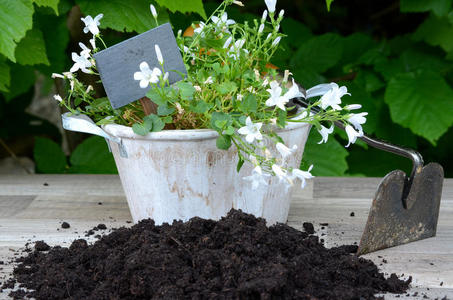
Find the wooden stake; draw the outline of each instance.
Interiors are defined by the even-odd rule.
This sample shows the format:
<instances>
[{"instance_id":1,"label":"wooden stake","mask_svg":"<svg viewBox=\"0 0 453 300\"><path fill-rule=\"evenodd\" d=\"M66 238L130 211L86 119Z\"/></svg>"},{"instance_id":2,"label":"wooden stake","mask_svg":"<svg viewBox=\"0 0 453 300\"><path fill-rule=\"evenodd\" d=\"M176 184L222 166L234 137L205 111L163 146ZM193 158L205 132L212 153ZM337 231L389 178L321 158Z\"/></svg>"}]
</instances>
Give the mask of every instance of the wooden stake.
<instances>
[{"instance_id":1,"label":"wooden stake","mask_svg":"<svg viewBox=\"0 0 453 300\"><path fill-rule=\"evenodd\" d=\"M148 98L146 97L142 97L144 98L140 98L139 100L142 106L145 113L145 115L156 114L157 112L157 105Z\"/></svg>"}]
</instances>

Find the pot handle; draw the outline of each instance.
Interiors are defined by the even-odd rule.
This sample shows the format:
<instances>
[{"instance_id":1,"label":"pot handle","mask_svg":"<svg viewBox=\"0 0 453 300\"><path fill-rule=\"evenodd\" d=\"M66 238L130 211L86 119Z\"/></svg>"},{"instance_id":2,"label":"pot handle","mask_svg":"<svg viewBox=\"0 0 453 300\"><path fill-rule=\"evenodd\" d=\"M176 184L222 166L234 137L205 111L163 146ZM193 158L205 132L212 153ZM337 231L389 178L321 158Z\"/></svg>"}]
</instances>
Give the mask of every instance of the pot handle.
<instances>
[{"instance_id":1,"label":"pot handle","mask_svg":"<svg viewBox=\"0 0 453 300\"><path fill-rule=\"evenodd\" d=\"M92 134L103 137L107 140L109 140L118 144L120 156L126 158L128 157L127 152L125 148L121 138L112 136L106 132L100 127L95 124L88 116L84 115L72 115L68 112L61 115L63 128L67 130ZM110 144L107 142L107 143L111 152Z\"/></svg>"}]
</instances>

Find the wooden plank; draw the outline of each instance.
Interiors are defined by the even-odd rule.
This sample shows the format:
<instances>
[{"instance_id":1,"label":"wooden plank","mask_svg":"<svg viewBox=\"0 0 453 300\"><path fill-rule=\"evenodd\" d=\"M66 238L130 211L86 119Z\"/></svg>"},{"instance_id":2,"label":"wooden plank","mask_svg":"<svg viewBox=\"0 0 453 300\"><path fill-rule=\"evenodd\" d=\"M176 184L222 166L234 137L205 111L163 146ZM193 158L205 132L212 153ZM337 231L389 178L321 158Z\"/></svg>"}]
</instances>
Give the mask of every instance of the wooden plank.
<instances>
[{"instance_id":1,"label":"wooden plank","mask_svg":"<svg viewBox=\"0 0 453 300\"><path fill-rule=\"evenodd\" d=\"M0 176L0 260L9 259L15 255L10 249L16 250L22 248L27 241L45 240L51 245L68 245L73 239L83 237L85 231L100 223L105 223L110 227L131 226L125 222L131 219L118 175L26 175L24 176ZM313 222L318 235L328 247L344 244L358 243L367 218L372 196L380 180L379 178L321 178L310 181L305 190L294 189L288 224L301 230L303 222ZM422 295L426 293L431 298L453 296L453 179L445 179L437 237L432 238L376 252L363 257L373 260L386 273L394 272L398 274L413 275L414 284L408 296L403 299L421 299L412 295L417 292ZM0 271L0 281L11 272L11 265L4 265ZM60 229L60 225L63 220L71 223L71 228L67 230ZM396 299L396 295L385 295L385 299ZM324 229L319 223L329 223ZM0 299L8 299L3 292ZM354 217L349 216L354 211ZM388 263L383 263L384 258Z\"/></svg>"}]
</instances>

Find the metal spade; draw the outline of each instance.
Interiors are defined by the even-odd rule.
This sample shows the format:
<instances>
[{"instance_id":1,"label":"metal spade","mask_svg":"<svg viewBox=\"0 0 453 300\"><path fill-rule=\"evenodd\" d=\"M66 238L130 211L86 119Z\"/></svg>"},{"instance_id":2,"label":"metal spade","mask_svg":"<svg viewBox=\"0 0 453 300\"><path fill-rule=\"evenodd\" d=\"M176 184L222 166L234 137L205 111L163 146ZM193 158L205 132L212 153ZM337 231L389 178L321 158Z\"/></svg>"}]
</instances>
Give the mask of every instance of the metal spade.
<instances>
[{"instance_id":1,"label":"metal spade","mask_svg":"<svg viewBox=\"0 0 453 300\"><path fill-rule=\"evenodd\" d=\"M400 170L394 170L384 177L378 187L371 206L368 218L359 246L357 254L360 255L395 246L435 236L437 227L444 174L442 166L436 163L430 163L424 166L423 158L417 151L401 147L363 135L360 139L372 147L411 159L413 166L409 176ZM307 108L309 104L304 98L294 98L291 103ZM340 122L335 122L336 126L344 130L344 125ZM310 109L316 113L320 111L316 106Z\"/></svg>"}]
</instances>

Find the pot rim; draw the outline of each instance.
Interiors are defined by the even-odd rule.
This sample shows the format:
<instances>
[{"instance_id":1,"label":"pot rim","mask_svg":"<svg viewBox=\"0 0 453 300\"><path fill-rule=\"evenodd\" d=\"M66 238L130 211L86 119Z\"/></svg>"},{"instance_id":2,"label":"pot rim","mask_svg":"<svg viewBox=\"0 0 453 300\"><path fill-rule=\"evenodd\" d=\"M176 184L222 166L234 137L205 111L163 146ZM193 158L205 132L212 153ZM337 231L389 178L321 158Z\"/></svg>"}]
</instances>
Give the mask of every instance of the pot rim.
<instances>
[{"instance_id":1,"label":"pot rim","mask_svg":"<svg viewBox=\"0 0 453 300\"><path fill-rule=\"evenodd\" d=\"M219 135L217 131L210 129L176 129L164 130L157 132L151 132L144 136L138 135L133 132L132 127L116 124L106 124L101 127L109 134L113 136L126 139L143 140L197 140L214 139L218 137ZM310 123L296 122L288 122L285 128L281 129L279 127L278 132L284 132L298 129L304 127L309 127L312 125Z\"/></svg>"}]
</instances>

